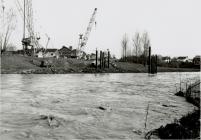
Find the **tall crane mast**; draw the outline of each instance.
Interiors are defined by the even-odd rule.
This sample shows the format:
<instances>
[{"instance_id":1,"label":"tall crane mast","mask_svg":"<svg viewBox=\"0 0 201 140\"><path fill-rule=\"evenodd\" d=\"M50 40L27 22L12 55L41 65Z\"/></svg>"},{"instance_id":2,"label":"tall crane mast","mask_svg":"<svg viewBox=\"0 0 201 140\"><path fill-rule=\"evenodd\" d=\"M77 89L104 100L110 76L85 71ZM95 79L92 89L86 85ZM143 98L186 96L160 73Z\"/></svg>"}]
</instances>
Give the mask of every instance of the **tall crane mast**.
<instances>
[{"instance_id":1,"label":"tall crane mast","mask_svg":"<svg viewBox=\"0 0 201 140\"><path fill-rule=\"evenodd\" d=\"M79 43L79 47L80 51L84 46L86 46L88 39L94 24L96 24L95 19L97 11L97 8L95 8L91 18L90 17L90 22L89 23L86 31L84 35L84 37L81 33L79 36L80 36L79 41L80 39Z\"/></svg>"}]
</instances>

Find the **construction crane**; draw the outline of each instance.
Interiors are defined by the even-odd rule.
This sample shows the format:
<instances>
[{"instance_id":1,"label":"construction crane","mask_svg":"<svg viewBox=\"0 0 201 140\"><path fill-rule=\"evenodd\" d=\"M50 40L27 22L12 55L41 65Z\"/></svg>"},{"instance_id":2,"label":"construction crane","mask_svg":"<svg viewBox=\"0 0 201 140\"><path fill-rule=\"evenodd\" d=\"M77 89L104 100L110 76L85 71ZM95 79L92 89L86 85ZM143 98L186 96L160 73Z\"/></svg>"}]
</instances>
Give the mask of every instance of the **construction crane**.
<instances>
[{"instance_id":1,"label":"construction crane","mask_svg":"<svg viewBox=\"0 0 201 140\"><path fill-rule=\"evenodd\" d=\"M39 48L39 43L38 41L40 38L36 36L35 32L34 31L33 13L32 0L24 0L24 8L22 8L22 6L20 2L18 1L20 0L16 0L15 3L18 10L21 15L21 16L24 21L24 32L22 42L25 46L25 48L23 49L27 50L27 46L31 46L34 52L36 51L34 50ZM28 36L26 39L25 25L28 32Z\"/></svg>"},{"instance_id":2,"label":"construction crane","mask_svg":"<svg viewBox=\"0 0 201 140\"><path fill-rule=\"evenodd\" d=\"M90 34L94 24L96 25L95 19L97 11L97 8L95 8L91 18L90 17L90 22L89 23L86 31L83 37L83 34L80 34L79 37L79 42L78 46L79 54L78 54L79 56L86 45Z\"/></svg>"}]
</instances>

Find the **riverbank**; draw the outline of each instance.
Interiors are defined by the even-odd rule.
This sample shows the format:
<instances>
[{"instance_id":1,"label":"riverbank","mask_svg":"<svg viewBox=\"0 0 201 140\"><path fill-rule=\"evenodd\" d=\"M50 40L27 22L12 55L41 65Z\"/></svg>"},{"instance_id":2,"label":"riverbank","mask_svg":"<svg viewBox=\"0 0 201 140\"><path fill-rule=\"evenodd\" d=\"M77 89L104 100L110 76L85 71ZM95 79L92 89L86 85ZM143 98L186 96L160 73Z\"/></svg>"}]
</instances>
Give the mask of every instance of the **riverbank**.
<instances>
[{"instance_id":1,"label":"riverbank","mask_svg":"<svg viewBox=\"0 0 201 140\"><path fill-rule=\"evenodd\" d=\"M174 123L168 124L165 126L161 126L160 128L153 130L155 131L150 131L146 136L147 139L150 139L158 137L161 139L200 139L200 110L194 110L193 112L188 114L180 119L175 121Z\"/></svg>"},{"instance_id":2,"label":"riverbank","mask_svg":"<svg viewBox=\"0 0 201 140\"><path fill-rule=\"evenodd\" d=\"M125 62L111 62L109 68L101 69L99 68L97 69L91 64L95 62L92 60L87 60L68 59L58 58L60 59L52 58L44 58L46 59L40 58L32 57L17 55L10 55L12 56L6 55L2 55L1 58L1 73L4 74L56 74L77 73L145 73L147 72L147 68L140 64L131 63ZM192 69L180 68L176 68L158 67L158 72L193 72L200 71L200 69ZM41 67L41 61L45 61L47 65L45 67Z\"/></svg>"},{"instance_id":3,"label":"riverbank","mask_svg":"<svg viewBox=\"0 0 201 140\"><path fill-rule=\"evenodd\" d=\"M166 126L162 126L159 128L148 132L145 137L147 139L157 138L166 139L200 139L200 81L197 81L197 82L189 86L185 93L181 94L183 92L178 92L180 93L175 95L185 97L187 102L191 103L197 107L196 109L184 116L180 119L179 120L175 120L174 123L168 124Z\"/></svg>"}]
</instances>

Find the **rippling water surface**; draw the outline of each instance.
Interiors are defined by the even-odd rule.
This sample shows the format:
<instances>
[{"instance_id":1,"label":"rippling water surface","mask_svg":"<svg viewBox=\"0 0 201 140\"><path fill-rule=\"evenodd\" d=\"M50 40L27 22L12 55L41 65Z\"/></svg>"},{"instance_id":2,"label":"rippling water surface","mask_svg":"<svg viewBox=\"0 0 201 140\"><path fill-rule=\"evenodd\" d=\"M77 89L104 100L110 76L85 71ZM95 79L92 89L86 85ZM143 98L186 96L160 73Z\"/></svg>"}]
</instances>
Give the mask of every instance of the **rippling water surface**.
<instances>
[{"instance_id":1,"label":"rippling water surface","mask_svg":"<svg viewBox=\"0 0 201 140\"><path fill-rule=\"evenodd\" d=\"M44 140L89 139L94 139L98 138L107 139L137 139L144 137L144 132L174 121L174 119L179 118L195 107L188 103L183 98L174 96L176 89L175 84L179 82L180 77L183 79L191 79L192 82L201 73L183 73L180 75L177 73L160 73L155 76L149 76L146 74L139 74L135 73L133 74L78 74L56 75L1 75L1 96L0 101L1 105L0 124L0 138L5 139L30 140ZM149 107L146 130L145 127L145 117L148 103ZM103 107L105 110L98 108Z\"/></svg>"}]
</instances>

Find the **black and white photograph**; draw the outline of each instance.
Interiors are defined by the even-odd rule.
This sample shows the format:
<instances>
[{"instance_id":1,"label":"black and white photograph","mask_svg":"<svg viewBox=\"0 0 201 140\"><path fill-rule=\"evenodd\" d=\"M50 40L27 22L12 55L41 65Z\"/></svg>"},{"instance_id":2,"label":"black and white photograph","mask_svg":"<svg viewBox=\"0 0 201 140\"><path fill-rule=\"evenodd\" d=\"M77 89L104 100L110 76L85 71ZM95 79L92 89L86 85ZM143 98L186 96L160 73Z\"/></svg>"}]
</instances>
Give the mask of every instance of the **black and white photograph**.
<instances>
[{"instance_id":1,"label":"black and white photograph","mask_svg":"<svg viewBox=\"0 0 201 140\"><path fill-rule=\"evenodd\" d=\"M201 73L200 69L201 49L201 0L196 0L0 0L0 46L1 50L0 73L0 140L94 140L98 139L105 140L137 140L170 139L200 139L200 81Z\"/></svg>"}]
</instances>

